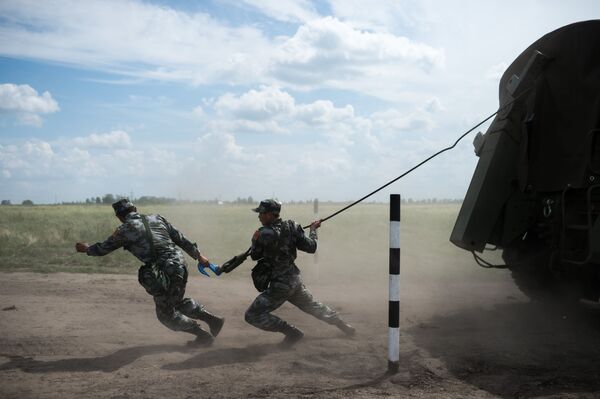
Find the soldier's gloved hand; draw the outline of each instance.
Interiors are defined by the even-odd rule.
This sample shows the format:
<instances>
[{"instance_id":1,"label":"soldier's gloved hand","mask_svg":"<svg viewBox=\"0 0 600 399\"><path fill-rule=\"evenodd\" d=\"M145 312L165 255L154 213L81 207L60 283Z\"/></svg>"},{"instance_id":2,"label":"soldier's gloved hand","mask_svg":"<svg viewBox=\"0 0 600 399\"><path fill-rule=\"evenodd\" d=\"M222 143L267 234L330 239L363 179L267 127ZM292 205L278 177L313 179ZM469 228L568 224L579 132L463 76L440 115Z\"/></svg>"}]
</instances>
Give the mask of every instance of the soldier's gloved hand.
<instances>
[{"instance_id":1,"label":"soldier's gloved hand","mask_svg":"<svg viewBox=\"0 0 600 399\"><path fill-rule=\"evenodd\" d=\"M82 253L86 253L89 247L89 244L80 242L77 242L75 246L76 251Z\"/></svg>"},{"instance_id":2,"label":"soldier's gloved hand","mask_svg":"<svg viewBox=\"0 0 600 399\"><path fill-rule=\"evenodd\" d=\"M206 257L199 253L198 256L198 263L205 267L209 267L210 263L210 262Z\"/></svg>"},{"instance_id":3,"label":"soldier's gloved hand","mask_svg":"<svg viewBox=\"0 0 600 399\"><path fill-rule=\"evenodd\" d=\"M314 230L318 229L321 225L322 219L315 221L311 223L310 228L310 230Z\"/></svg>"}]
</instances>

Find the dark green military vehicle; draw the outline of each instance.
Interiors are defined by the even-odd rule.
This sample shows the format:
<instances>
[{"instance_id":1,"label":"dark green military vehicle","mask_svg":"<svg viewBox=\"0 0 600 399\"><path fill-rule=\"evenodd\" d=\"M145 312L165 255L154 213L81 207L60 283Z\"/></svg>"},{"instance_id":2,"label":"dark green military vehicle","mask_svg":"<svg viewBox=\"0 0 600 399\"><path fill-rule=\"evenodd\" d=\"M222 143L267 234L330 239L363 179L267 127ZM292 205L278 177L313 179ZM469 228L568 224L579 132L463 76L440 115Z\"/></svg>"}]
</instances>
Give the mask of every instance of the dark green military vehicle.
<instances>
[{"instance_id":1,"label":"dark green military vehicle","mask_svg":"<svg viewBox=\"0 0 600 399\"><path fill-rule=\"evenodd\" d=\"M569 25L547 34L527 48L506 70L500 81L499 96L501 109L485 134L478 134L474 141L475 151L479 160L450 239L455 245L475 253L491 247L502 249L504 261L522 290L529 295L561 291L580 298L596 301L600 298L600 161L600 19Z\"/></svg>"}]
</instances>

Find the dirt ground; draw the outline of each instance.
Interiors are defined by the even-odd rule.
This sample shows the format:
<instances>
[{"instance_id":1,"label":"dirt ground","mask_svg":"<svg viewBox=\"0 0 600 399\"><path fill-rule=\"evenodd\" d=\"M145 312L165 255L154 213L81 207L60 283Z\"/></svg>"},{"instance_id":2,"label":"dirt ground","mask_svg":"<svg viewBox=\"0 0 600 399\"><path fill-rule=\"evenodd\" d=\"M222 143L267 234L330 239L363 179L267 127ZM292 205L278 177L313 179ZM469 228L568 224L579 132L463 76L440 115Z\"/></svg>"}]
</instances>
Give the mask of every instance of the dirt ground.
<instances>
[{"instance_id":1,"label":"dirt ground","mask_svg":"<svg viewBox=\"0 0 600 399\"><path fill-rule=\"evenodd\" d=\"M207 279L196 275L190 279L187 293L227 319L223 331L211 348L191 348L185 345L192 336L167 330L155 319L153 303L132 275L0 273L0 397L5 398L256 398L275 397L362 398L383 397L456 398L529 397L562 398L600 397L600 311L594 308L577 310L531 303L515 288L506 271L490 271L488 281L466 284L455 281L403 280L401 300L401 364L399 373L387 376L387 281L362 281L358 275L355 283L338 286L310 277L305 279L316 298L339 310L345 319L357 328L357 336L347 339L340 331L305 314L287 303L276 312L305 331L305 339L288 351L276 346L283 336L258 330L243 322L243 313L256 294L249 280L228 277Z\"/></svg>"}]
</instances>

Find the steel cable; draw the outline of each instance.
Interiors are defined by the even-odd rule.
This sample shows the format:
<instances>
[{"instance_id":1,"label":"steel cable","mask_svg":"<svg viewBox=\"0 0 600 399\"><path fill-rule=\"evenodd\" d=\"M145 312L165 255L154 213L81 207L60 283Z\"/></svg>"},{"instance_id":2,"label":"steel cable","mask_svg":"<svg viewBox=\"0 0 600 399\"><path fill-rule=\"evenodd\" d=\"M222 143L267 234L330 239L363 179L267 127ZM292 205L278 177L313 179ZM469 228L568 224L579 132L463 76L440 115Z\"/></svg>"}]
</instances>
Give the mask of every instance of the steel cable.
<instances>
[{"instance_id":1,"label":"steel cable","mask_svg":"<svg viewBox=\"0 0 600 399\"><path fill-rule=\"evenodd\" d=\"M531 89L525 90L519 95L506 103L493 113L471 128L461 135L454 143L454 144L439 151L414 166L399 176L381 186L368 194L330 215L320 220L322 222L326 221L347 210L375 194L402 178L439 155L456 147L459 142L470 133L496 115L504 108L509 106ZM303 226L303 229L308 229L310 225Z\"/></svg>"}]
</instances>

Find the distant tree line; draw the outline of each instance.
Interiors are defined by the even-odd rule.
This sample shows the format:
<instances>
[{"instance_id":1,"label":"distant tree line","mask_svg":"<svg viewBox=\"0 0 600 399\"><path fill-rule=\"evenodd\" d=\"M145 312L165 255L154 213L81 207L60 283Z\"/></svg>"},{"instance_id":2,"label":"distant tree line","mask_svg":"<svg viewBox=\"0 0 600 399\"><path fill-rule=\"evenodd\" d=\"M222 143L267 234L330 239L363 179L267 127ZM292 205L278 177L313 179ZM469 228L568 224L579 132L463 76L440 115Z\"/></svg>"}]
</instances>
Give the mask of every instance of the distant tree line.
<instances>
[{"instance_id":1,"label":"distant tree line","mask_svg":"<svg viewBox=\"0 0 600 399\"><path fill-rule=\"evenodd\" d=\"M27 199L23 201L22 201L21 205L28 206L33 206L34 204L32 200ZM4 205L2 206L8 205L12 205L12 202L9 200L2 200L0 203L0 205Z\"/></svg>"},{"instance_id":2,"label":"distant tree line","mask_svg":"<svg viewBox=\"0 0 600 399\"><path fill-rule=\"evenodd\" d=\"M224 201L217 198L210 200L180 200L168 197L146 196L141 196L137 198L128 198L137 205L160 205L182 203L223 204L239 204L252 205L256 203L252 196L246 198L238 197L232 201ZM61 202L62 205L109 205L122 198L127 198L127 195L111 194L110 193L102 196L90 197L81 201ZM407 198L402 198L401 202L405 204L451 204L462 203L464 199L436 198L417 199ZM306 200L294 200L286 201L286 204L294 205L295 204L309 204L313 203L314 199L308 199ZM20 204L26 206L34 206L34 201L27 199ZM4 199L0 203L3 206L12 205L11 200ZM352 201L322 201L322 203L343 203ZM379 203L377 202L368 202L371 203Z\"/></svg>"},{"instance_id":3,"label":"distant tree line","mask_svg":"<svg viewBox=\"0 0 600 399\"><path fill-rule=\"evenodd\" d=\"M118 194L114 194L108 193L101 197L99 196L87 198L82 202L75 202L67 203L63 202L62 204L85 204L89 205L96 204L104 204L109 205L115 202L120 199L124 198L128 198L136 204L143 205L168 204L179 202L177 199L168 197L146 196L141 196L137 198L130 198L126 195Z\"/></svg>"}]
</instances>

